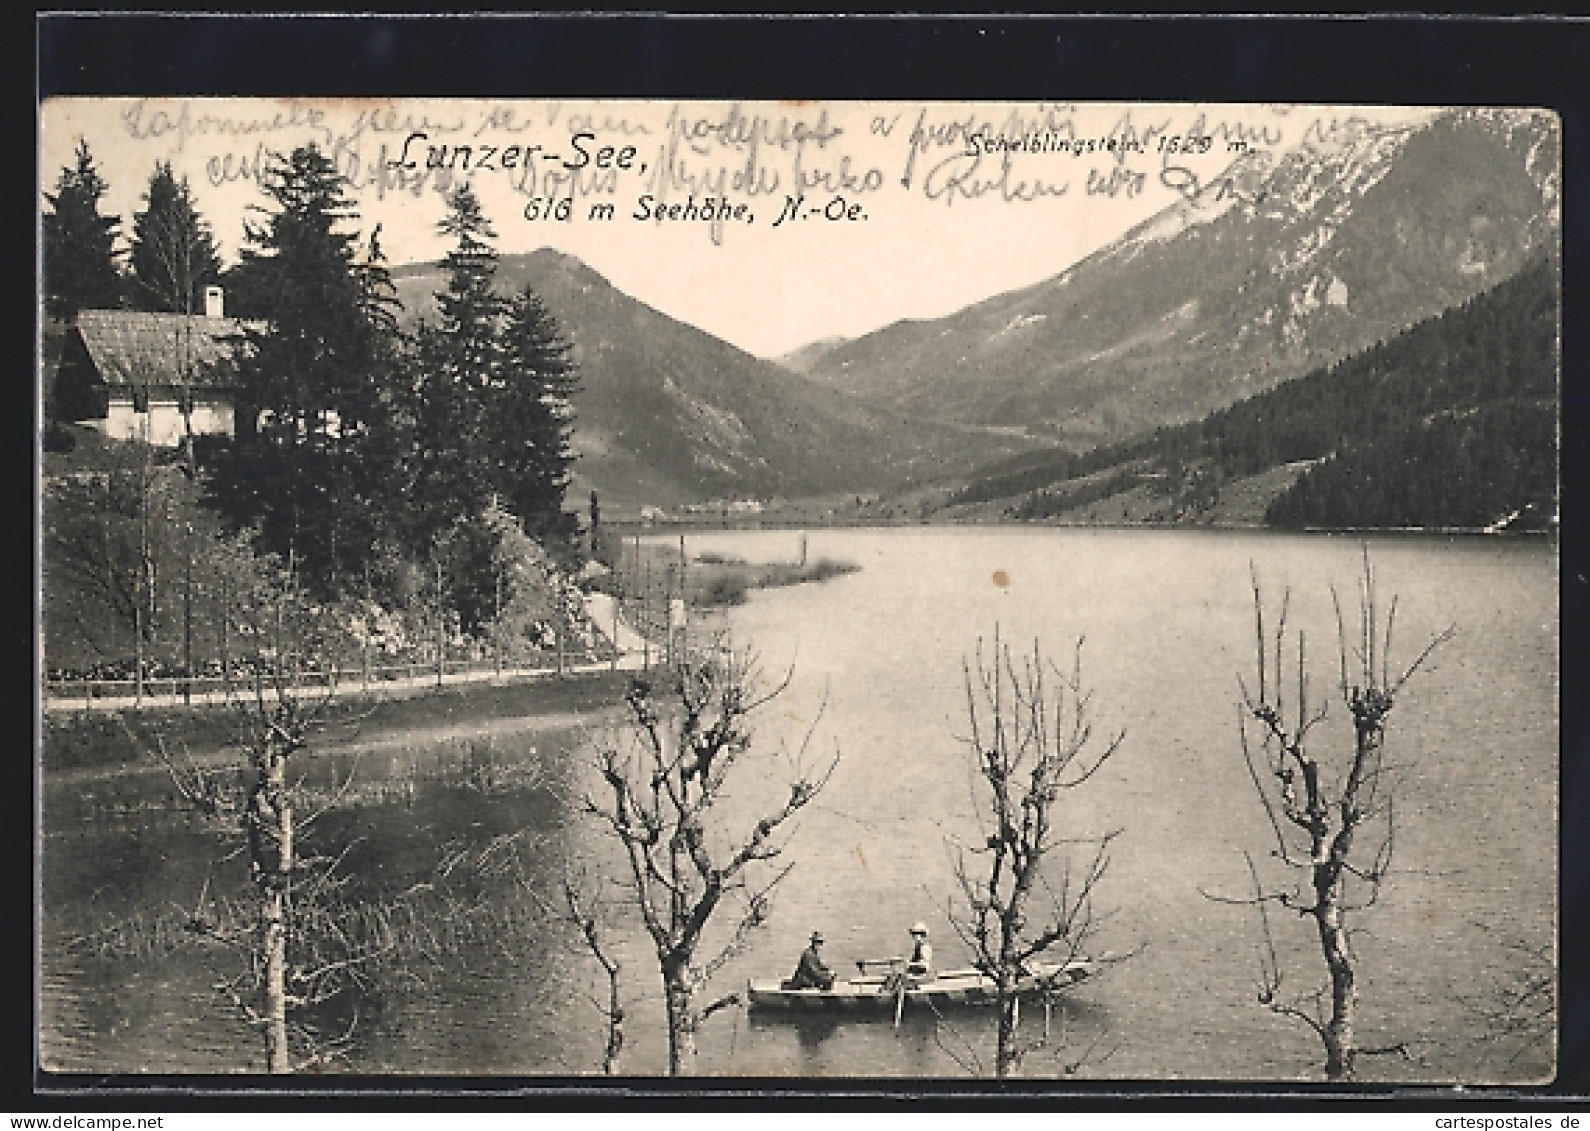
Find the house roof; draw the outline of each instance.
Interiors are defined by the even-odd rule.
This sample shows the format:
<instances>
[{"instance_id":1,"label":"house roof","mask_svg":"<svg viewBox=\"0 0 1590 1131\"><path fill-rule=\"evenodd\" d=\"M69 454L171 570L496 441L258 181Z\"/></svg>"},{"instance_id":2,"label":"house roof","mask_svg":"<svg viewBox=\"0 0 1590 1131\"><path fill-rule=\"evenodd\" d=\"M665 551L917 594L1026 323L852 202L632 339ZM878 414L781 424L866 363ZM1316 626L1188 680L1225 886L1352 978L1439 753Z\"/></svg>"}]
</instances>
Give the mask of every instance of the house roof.
<instances>
[{"instance_id":1,"label":"house roof","mask_svg":"<svg viewBox=\"0 0 1590 1131\"><path fill-rule=\"evenodd\" d=\"M84 310L77 314L76 330L100 379L108 386L174 386L186 384L206 388L227 388L226 380L216 372L214 363L230 357L233 343L246 327L243 319L113 310ZM182 375L185 367L191 375L185 380Z\"/></svg>"}]
</instances>

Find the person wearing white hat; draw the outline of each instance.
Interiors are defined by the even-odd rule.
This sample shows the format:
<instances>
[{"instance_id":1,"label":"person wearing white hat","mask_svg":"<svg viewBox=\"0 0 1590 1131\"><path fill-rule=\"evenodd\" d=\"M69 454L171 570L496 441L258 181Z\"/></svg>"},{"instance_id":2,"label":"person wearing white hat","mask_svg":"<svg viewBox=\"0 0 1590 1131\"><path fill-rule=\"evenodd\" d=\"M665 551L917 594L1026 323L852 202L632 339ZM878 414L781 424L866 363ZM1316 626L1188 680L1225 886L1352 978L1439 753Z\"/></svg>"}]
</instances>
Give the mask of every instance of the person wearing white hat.
<instances>
[{"instance_id":1,"label":"person wearing white hat","mask_svg":"<svg viewBox=\"0 0 1590 1131\"><path fill-rule=\"evenodd\" d=\"M932 977L932 948L928 941L928 927L919 921L909 929L913 945L911 953L906 963L905 972L908 977L918 981Z\"/></svg>"},{"instance_id":2,"label":"person wearing white hat","mask_svg":"<svg viewBox=\"0 0 1590 1131\"><path fill-rule=\"evenodd\" d=\"M813 931L810 937L809 947L801 954L796 970L791 978L786 981L784 988L793 989L810 989L829 990L835 981L835 973L822 961L820 949L824 941L822 934L818 931Z\"/></svg>"}]
</instances>

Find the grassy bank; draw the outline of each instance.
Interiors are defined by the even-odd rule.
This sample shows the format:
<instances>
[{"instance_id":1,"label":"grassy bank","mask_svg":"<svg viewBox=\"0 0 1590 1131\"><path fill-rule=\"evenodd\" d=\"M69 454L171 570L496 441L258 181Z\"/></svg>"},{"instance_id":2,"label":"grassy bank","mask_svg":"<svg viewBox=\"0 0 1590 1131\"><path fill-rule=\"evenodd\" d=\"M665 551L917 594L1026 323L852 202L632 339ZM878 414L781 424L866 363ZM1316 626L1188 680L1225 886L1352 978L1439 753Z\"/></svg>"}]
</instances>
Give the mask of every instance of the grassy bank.
<instances>
[{"instance_id":1,"label":"grassy bank","mask_svg":"<svg viewBox=\"0 0 1590 1131\"><path fill-rule=\"evenodd\" d=\"M430 730L460 723L556 714L594 714L621 704L628 673L596 672L503 685L482 683L450 686L400 698L377 700L351 698L328 703L313 737L311 749L417 730ZM214 706L52 714L43 721L42 760L44 772L105 768L149 763L160 741L170 750L198 754L228 749L237 743L243 718L237 706Z\"/></svg>"},{"instance_id":2,"label":"grassy bank","mask_svg":"<svg viewBox=\"0 0 1590 1131\"><path fill-rule=\"evenodd\" d=\"M726 555L702 554L697 559L692 576L687 583L687 598L695 605L706 607L742 604L751 589L783 587L812 582L821 582L829 578L859 571L860 567L852 563L823 558L805 564L783 563L756 564Z\"/></svg>"},{"instance_id":3,"label":"grassy bank","mask_svg":"<svg viewBox=\"0 0 1590 1131\"><path fill-rule=\"evenodd\" d=\"M753 563L737 556L711 551L689 554L681 541L635 543L613 539L605 548L604 558L614 572L598 583L602 589L616 596L626 621L661 647L666 640L669 604L682 596L689 608L705 611L743 604L752 590L818 582L860 570L860 565L828 558Z\"/></svg>"}]
</instances>

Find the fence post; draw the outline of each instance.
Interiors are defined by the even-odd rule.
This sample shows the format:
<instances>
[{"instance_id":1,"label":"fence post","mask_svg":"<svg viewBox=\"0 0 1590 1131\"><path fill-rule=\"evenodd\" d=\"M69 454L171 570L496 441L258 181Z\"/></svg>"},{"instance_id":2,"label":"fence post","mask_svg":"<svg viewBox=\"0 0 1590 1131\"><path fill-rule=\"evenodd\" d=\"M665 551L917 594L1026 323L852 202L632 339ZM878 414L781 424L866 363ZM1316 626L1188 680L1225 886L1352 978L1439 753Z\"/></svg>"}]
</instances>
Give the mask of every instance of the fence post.
<instances>
[{"instance_id":1,"label":"fence post","mask_svg":"<svg viewBox=\"0 0 1590 1131\"><path fill-rule=\"evenodd\" d=\"M183 625L184 671L183 698L185 706L192 704L193 652L192 597L193 581L193 529L191 523L185 523L184 545L185 549L184 566Z\"/></svg>"},{"instance_id":2,"label":"fence post","mask_svg":"<svg viewBox=\"0 0 1590 1131\"><path fill-rule=\"evenodd\" d=\"M436 682L438 689L442 686L445 667L445 627L442 600L443 572L441 560L438 558L436 562L436 639L437 653Z\"/></svg>"},{"instance_id":3,"label":"fence post","mask_svg":"<svg viewBox=\"0 0 1590 1131\"><path fill-rule=\"evenodd\" d=\"M502 617L503 583L501 566L498 562L494 571L494 616L492 628L493 654L495 675L497 682L501 682L503 665L502 660Z\"/></svg>"},{"instance_id":4,"label":"fence post","mask_svg":"<svg viewBox=\"0 0 1590 1131\"><path fill-rule=\"evenodd\" d=\"M230 597L228 578L223 568L220 581L222 597L221 636L221 653L223 697L228 703L232 698L229 643Z\"/></svg>"},{"instance_id":5,"label":"fence post","mask_svg":"<svg viewBox=\"0 0 1590 1131\"><path fill-rule=\"evenodd\" d=\"M679 540L679 590L678 594L679 630L680 639L678 644L677 661L681 666L688 662L688 628L687 595L688 560L686 549L686 536L682 531ZM674 629L670 624L670 637Z\"/></svg>"}]
</instances>

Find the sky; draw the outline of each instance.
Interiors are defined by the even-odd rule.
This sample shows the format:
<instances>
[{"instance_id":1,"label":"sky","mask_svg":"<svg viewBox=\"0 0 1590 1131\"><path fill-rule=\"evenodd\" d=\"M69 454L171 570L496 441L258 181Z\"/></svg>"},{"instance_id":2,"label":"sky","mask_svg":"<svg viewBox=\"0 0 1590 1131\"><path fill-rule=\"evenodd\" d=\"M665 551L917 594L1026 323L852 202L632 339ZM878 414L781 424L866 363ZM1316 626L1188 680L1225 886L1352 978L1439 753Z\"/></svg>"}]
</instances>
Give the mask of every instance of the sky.
<instances>
[{"instance_id":1,"label":"sky","mask_svg":"<svg viewBox=\"0 0 1590 1131\"><path fill-rule=\"evenodd\" d=\"M938 318L982 299L1045 280L1212 181L1248 151L1288 149L1357 118L1412 124L1431 115L1422 109L1264 105L840 102L801 103L99 98L50 100L40 108L40 207L82 139L109 187L101 212L120 216L126 237L157 161L186 179L228 262L235 261L250 211L267 202L256 181L275 153L314 141L337 162L360 214L348 227L367 236L379 223L379 247L393 265L438 259L449 245L436 229L447 190L465 179L475 188L505 254L551 247L580 258L620 289L664 312L766 358L833 336L854 337L897 320ZM728 217L699 213L727 201Z\"/></svg>"}]
</instances>

